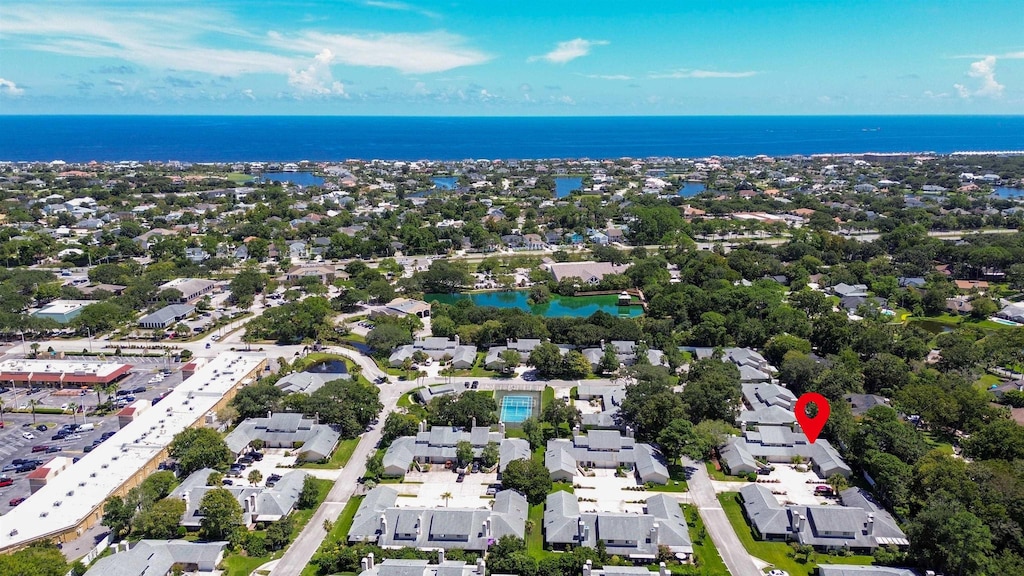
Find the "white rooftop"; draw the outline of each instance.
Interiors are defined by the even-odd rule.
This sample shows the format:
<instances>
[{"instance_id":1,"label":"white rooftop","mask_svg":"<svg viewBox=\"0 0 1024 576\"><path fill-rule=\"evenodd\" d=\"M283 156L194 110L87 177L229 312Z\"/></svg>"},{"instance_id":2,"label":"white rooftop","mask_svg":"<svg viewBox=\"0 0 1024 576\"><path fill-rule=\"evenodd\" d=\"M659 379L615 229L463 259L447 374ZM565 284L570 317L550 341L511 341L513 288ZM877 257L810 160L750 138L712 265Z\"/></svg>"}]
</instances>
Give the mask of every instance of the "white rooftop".
<instances>
[{"instance_id":1,"label":"white rooftop","mask_svg":"<svg viewBox=\"0 0 1024 576\"><path fill-rule=\"evenodd\" d=\"M91 514L108 496L136 473L171 441L174 435L197 422L246 374L256 368L266 358L264 354L229 352L220 355L180 384L157 405L138 414L137 418L52 480L17 507L0 517L0 550L20 545L62 532L76 525Z\"/></svg>"},{"instance_id":2,"label":"white rooftop","mask_svg":"<svg viewBox=\"0 0 1024 576\"><path fill-rule=\"evenodd\" d=\"M0 373L68 374L106 376L127 365L126 364L110 362L51 359L13 359L0 362Z\"/></svg>"},{"instance_id":3,"label":"white rooftop","mask_svg":"<svg viewBox=\"0 0 1024 576\"><path fill-rule=\"evenodd\" d=\"M52 314L66 314L96 303L96 301L82 300L54 300L42 307L37 313Z\"/></svg>"}]
</instances>

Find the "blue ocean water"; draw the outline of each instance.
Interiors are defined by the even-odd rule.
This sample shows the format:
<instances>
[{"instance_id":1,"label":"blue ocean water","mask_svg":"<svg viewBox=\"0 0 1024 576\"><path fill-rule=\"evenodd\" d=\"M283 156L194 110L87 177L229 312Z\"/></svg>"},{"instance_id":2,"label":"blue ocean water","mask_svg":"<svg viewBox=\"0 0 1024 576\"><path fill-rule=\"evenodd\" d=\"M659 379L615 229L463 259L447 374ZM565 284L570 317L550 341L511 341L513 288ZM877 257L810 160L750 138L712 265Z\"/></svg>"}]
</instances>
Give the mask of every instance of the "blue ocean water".
<instances>
[{"instance_id":1,"label":"blue ocean water","mask_svg":"<svg viewBox=\"0 0 1024 576\"><path fill-rule=\"evenodd\" d=\"M876 152L913 152L996 151L1024 149L1024 116L808 116L786 117L733 116L667 117L387 117L203 116L0 116L0 160L85 162L90 161L278 161L366 159L421 160L563 158L604 158L666 156L684 157Z\"/></svg>"}]
</instances>

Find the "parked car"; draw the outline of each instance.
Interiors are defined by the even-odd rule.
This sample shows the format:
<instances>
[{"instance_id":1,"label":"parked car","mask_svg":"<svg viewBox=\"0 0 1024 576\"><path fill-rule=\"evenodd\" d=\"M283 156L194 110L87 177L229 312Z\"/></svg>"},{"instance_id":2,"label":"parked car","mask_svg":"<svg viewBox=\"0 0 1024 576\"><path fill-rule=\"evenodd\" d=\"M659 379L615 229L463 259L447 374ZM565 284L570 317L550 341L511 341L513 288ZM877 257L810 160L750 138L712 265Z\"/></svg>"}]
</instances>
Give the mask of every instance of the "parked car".
<instances>
[{"instance_id":1,"label":"parked car","mask_svg":"<svg viewBox=\"0 0 1024 576\"><path fill-rule=\"evenodd\" d=\"M236 461L240 464L249 465L253 463L255 461L253 457L247 456L243 456Z\"/></svg>"},{"instance_id":2,"label":"parked car","mask_svg":"<svg viewBox=\"0 0 1024 576\"><path fill-rule=\"evenodd\" d=\"M48 453L54 453L62 451L62 447L58 446L50 446L46 448L45 452Z\"/></svg>"},{"instance_id":3,"label":"parked car","mask_svg":"<svg viewBox=\"0 0 1024 576\"><path fill-rule=\"evenodd\" d=\"M84 447L83 450L85 453L89 453L96 448L97 444L92 444Z\"/></svg>"},{"instance_id":4,"label":"parked car","mask_svg":"<svg viewBox=\"0 0 1024 576\"><path fill-rule=\"evenodd\" d=\"M833 494L833 490L830 486L824 485L819 485L815 487L814 494L820 496L830 496Z\"/></svg>"},{"instance_id":5,"label":"parked car","mask_svg":"<svg viewBox=\"0 0 1024 576\"><path fill-rule=\"evenodd\" d=\"M227 478L223 478L225 479L222 479L222 485L231 486L233 486L233 480Z\"/></svg>"},{"instance_id":6,"label":"parked car","mask_svg":"<svg viewBox=\"0 0 1024 576\"><path fill-rule=\"evenodd\" d=\"M265 456L261 453L257 451L251 451L253 452L249 452L246 456L256 461L262 461L264 457Z\"/></svg>"},{"instance_id":7,"label":"parked car","mask_svg":"<svg viewBox=\"0 0 1024 576\"><path fill-rule=\"evenodd\" d=\"M48 446L44 445L37 445L32 447L31 451L32 453L45 452L48 448Z\"/></svg>"},{"instance_id":8,"label":"parked car","mask_svg":"<svg viewBox=\"0 0 1024 576\"><path fill-rule=\"evenodd\" d=\"M22 437L27 440L34 440L36 437L32 433L28 432L22 432Z\"/></svg>"},{"instance_id":9,"label":"parked car","mask_svg":"<svg viewBox=\"0 0 1024 576\"><path fill-rule=\"evenodd\" d=\"M16 472L21 473L30 472L36 469L39 466L33 462L22 464L17 467Z\"/></svg>"},{"instance_id":10,"label":"parked car","mask_svg":"<svg viewBox=\"0 0 1024 576\"><path fill-rule=\"evenodd\" d=\"M25 501L25 497L18 497L11 499L9 502L9 506L13 507L18 505Z\"/></svg>"},{"instance_id":11,"label":"parked car","mask_svg":"<svg viewBox=\"0 0 1024 576\"><path fill-rule=\"evenodd\" d=\"M4 466L3 467L1 471L0 469L0 472L4 472L5 473L7 472L16 470L17 466L16 464L9 464Z\"/></svg>"},{"instance_id":12,"label":"parked car","mask_svg":"<svg viewBox=\"0 0 1024 576\"><path fill-rule=\"evenodd\" d=\"M132 390L132 393L138 394L139 393L143 393L147 391L147 387L143 386L141 386Z\"/></svg>"},{"instance_id":13,"label":"parked car","mask_svg":"<svg viewBox=\"0 0 1024 576\"><path fill-rule=\"evenodd\" d=\"M36 426L36 430L41 432L45 432L48 431L48 427L44 424L40 424Z\"/></svg>"},{"instance_id":14,"label":"parked car","mask_svg":"<svg viewBox=\"0 0 1024 576\"><path fill-rule=\"evenodd\" d=\"M0 487L5 487L10 486L14 484L14 480L12 478L6 477L2 477L4 478L0 478Z\"/></svg>"},{"instance_id":15,"label":"parked car","mask_svg":"<svg viewBox=\"0 0 1024 576\"><path fill-rule=\"evenodd\" d=\"M460 483L464 482L465 476L465 474L461 473L460 473L457 478L455 482Z\"/></svg>"},{"instance_id":16,"label":"parked car","mask_svg":"<svg viewBox=\"0 0 1024 576\"><path fill-rule=\"evenodd\" d=\"M66 434L62 432L58 432L57 434L53 435L51 439L54 441L64 440L67 436Z\"/></svg>"}]
</instances>

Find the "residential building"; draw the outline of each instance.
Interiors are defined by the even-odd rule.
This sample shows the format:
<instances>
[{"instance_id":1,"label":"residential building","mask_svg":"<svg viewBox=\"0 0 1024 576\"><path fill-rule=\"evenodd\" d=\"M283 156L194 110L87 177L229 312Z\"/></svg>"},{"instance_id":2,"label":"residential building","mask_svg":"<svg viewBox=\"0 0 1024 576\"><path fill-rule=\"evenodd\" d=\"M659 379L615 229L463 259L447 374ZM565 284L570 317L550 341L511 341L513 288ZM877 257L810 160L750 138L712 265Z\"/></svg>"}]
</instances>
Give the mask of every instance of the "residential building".
<instances>
[{"instance_id":1,"label":"residential building","mask_svg":"<svg viewBox=\"0 0 1024 576\"><path fill-rule=\"evenodd\" d=\"M560 263L550 262L543 265L546 270L551 273L555 280L559 282L568 278L579 278L582 284L598 284L608 274L624 274L630 265L618 265L607 262L598 262L588 261L586 262L568 262Z\"/></svg>"},{"instance_id":2,"label":"residential building","mask_svg":"<svg viewBox=\"0 0 1024 576\"><path fill-rule=\"evenodd\" d=\"M470 389L468 381L461 381L459 382L454 382L439 384L431 386L425 386L415 391L415 393L423 404L429 404L432 399L436 397L454 394L459 394Z\"/></svg>"},{"instance_id":3,"label":"residential building","mask_svg":"<svg viewBox=\"0 0 1024 576\"><path fill-rule=\"evenodd\" d=\"M996 315L1001 318L1015 322L1024 323L1024 303L1011 303L1004 306Z\"/></svg>"},{"instance_id":4,"label":"residential building","mask_svg":"<svg viewBox=\"0 0 1024 576\"><path fill-rule=\"evenodd\" d=\"M170 304L162 308L141 318L138 323L140 327L148 329L165 329L170 327L190 316L195 312L195 307L189 304Z\"/></svg>"},{"instance_id":5,"label":"residential building","mask_svg":"<svg viewBox=\"0 0 1024 576\"><path fill-rule=\"evenodd\" d=\"M199 530L203 516L200 509L202 499L210 490L219 489L228 490L238 502L242 509L245 524L250 527L259 522L272 522L282 519L294 510L302 490L307 472L299 470L286 473L271 487L245 485L241 479L237 485L208 485L209 476L217 472L210 468L204 468L191 474L169 494L168 498L182 499L187 506L180 524L190 530Z\"/></svg>"},{"instance_id":6,"label":"residential building","mask_svg":"<svg viewBox=\"0 0 1024 576\"><path fill-rule=\"evenodd\" d=\"M445 560L443 547L439 551L438 563L432 565L428 560L388 558L377 564L372 553L361 560L362 571L357 576L486 576L486 562L481 557L475 564L468 564L462 561Z\"/></svg>"},{"instance_id":7,"label":"residential building","mask_svg":"<svg viewBox=\"0 0 1024 576\"><path fill-rule=\"evenodd\" d=\"M596 413L582 413L582 423L584 428L617 429L621 427L621 423L618 417L619 408L625 397L625 387L613 385L598 385L581 382L577 388L577 396L578 400L594 402L595 398L600 401L601 411Z\"/></svg>"},{"instance_id":8,"label":"residential building","mask_svg":"<svg viewBox=\"0 0 1024 576\"><path fill-rule=\"evenodd\" d=\"M918 572L911 569L905 568L882 566L869 566L834 564L818 564L817 571L818 576L919 576Z\"/></svg>"},{"instance_id":9,"label":"residential building","mask_svg":"<svg viewBox=\"0 0 1024 576\"><path fill-rule=\"evenodd\" d=\"M350 375L343 373L294 372L283 377L274 384L287 394L298 393L311 394L328 382L341 379L350 379Z\"/></svg>"},{"instance_id":10,"label":"residential building","mask_svg":"<svg viewBox=\"0 0 1024 576\"><path fill-rule=\"evenodd\" d=\"M240 454L247 449L253 440L260 439L268 448L285 448L293 451L297 459L305 461L316 461L329 458L340 438L340 433L329 425L318 424L298 413L273 413L264 418L249 418L240 423L224 440L234 454Z\"/></svg>"},{"instance_id":11,"label":"residential building","mask_svg":"<svg viewBox=\"0 0 1024 576\"><path fill-rule=\"evenodd\" d=\"M458 335L453 341L445 338L433 337L417 338L413 344L402 346L396 349L389 358L389 366L396 368L402 366L406 359L411 359L417 351L422 352L435 361L443 360L446 356L451 359L451 367L459 369L469 369L475 364L477 350L475 345L461 345Z\"/></svg>"},{"instance_id":12,"label":"residential building","mask_svg":"<svg viewBox=\"0 0 1024 576\"><path fill-rule=\"evenodd\" d=\"M759 353L749 348L726 348L721 349L723 361L731 362L736 365L740 372L740 378L742 382L769 382L773 374L778 371ZM708 347L701 347L681 346L679 350L691 353L697 359L714 357L717 349Z\"/></svg>"},{"instance_id":13,"label":"residential building","mask_svg":"<svg viewBox=\"0 0 1024 576\"><path fill-rule=\"evenodd\" d=\"M397 507L398 492L385 485L376 487L368 492L357 510L347 537L349 542L372 542L383 548L397 548L410 547L423 550L458 549L483 552L493 542L506 535L524 539L528 504L525 497L513 490L504 490L497 493L491 507L469 508Z\"/></svg>"},{"instance_id":14,"label":"residential building","mask_svg":"<svg viewBox=\"0 0 1024 576\"><path fill-rule=\"evenodd\" d=\"M584 434L576 430L572 439L553 439L548 441L545 457L545 464L551 475L553 480L571 482L581 468L601 468L610 469L621 468L634 471L642 483L666 484L669 479L669 472L659 452L648 444L636 443L632 437L624 436L617 430L587 430Z\"/></svg>"},{"instance_id":15,"label":"residential building","mask_svg":"<svg viewBox=\"0 0 1024 576\"><path fill-rule=\"evenodd\" d=\"M615 340L607 342L601 340L598 347L586 348L580 351L590 363L593 370L598 370L605 353L606 346L610 345L615 349L616 359L620 365L631 366L637 362L637 353L641 348L633 341L619 341ZM654 349L647 349L645 353L649 364L656 366L665 364L666 360L663 351Z\"/></svg>"},{"instance_id":16,"label":"residential building","mask_svg":"<svg viewBox=\"0 0 1024 576\"><path fill-rule=\"evenodd\" d=\"M909 542L893 517L873 501L860 488L850 488L840 493L842 506L828 505L811 506L793 505L781 506L768 487L758 484L748 484L739 490L744 513L761 540L792 541L805 545L810 545L820 552L847 550L857 554L870 554L878 547L886 545L907 548Z\"/></svg>"},{"instance_id":17,"label":"residential building","mask_svg":"<svg viewBox=\"0 0 1024 576\"><path fill-rule=\"evenodd\" d=\"M849 285L845 283L840 283L830 288L833 294L841 298L851 296L859 296L864 297L868 296L868 288L866 285L862 284Z\"/></svg>"},{"instance_id":18,"label":"residential building","mask_svg":"<svg viewBox=\"0 0 1024 576\"><path fill-rule=\"evenodd\" d=\"M329 286L334 280L336 276L336 269L326 266L299 266L291 269L286 273L286 279L288 282L297 283L306 278L315 278L322 284Z\"/></svg>"},{"instance_id":19,"label":"residential building","mask_svg":"<svg viewBox=\"0 0 1024 576\"><path fill-rule=\"evenodd\" d=\"M513 350L519 353L524 364L532 351L542 343L542 339L508 339L505 346L493 346L489 348L484 361L485 367L489 370L505 370L505 362L500 356L508 350Z\"/></svg>"},{"instance_id":20,"label":"residential building","mask_svg":"<svg viewBox=\"0 0 1024 576\"><path fill-rule=\"evenodd\" d=\"M657 558L659 547L665 546L680 559L686 560L693 552L687 524L677 500L667 494L658 494L647 498L644 513L640 514L623 512L581 512L576 495L563 491L557 491L548 495L545 504L543 523L544 541L554 549L561 550L582 546L596 548L598 540L603 542L608 554L643 562L651 562Z\"/></svg>"},{"instance_id":21,"label":"residential building","mask_svg":"<svg viewBox=\"0 0 1024 576\"><path fill-rule=\"evenodd\" d=\"M141 540L134 543L127 540L113 544L113 554L97 559L84 576L160 576L173 573L176 567L188 573L203 574L216 574L223 557L224 549L228 543L223 541L198 543L181 540Z\"/></svg>"},{"instance_id":22,"label":"residential building","mask_svg":"<svg viewBox=\"0 0 1024 576\"><path fill-rule=\"evenodd\" d=\"M742 437L733 437L719 450L722 462L731 474L741 474L754 472L760 467L756 462L773 463L789 463L797 456L809 461L813 470L822 478L826 479L834 474L839 474L848 477L852 474L851 470L827 439L819 439L813 443L809 443L805 434L797 426L795 430L785 426L772 426L760 425L744 431Z\"/></svg>"},{"instance_id":23,"label":"residential building","mask_svg":"<svg viewBox=\"0 0 1024 576\"><path fill-rule=\"evenodd\" d=\"M844 395L844 399L850 407L851 411L854 416L863 416L867 411L876 406L882 405L889 406L889 400L883 396L871 394L851 394L849 393Z\"/></svg>"},{"instance_id":24,"label":"residential building","mask_svg":"<svg viewBox=\"0 0 1024 576\"><path fill-rule=\"evenodd\" d=\"M510 460L530 458L529 442L519 438L505 438L503 425L499 426L499 432L491 431L488 427L478 426L466 430L445 426L434 426L427 430L421 423L421 430L414 436L396 438L388 448L383 458L384 473L388 476L403 476L413 463L440 464L456 461L456 447L459 442L470 442L473 448L474 457L479 458L485 446L491 443L499 445L499 472Z\"/></svg>"},{"instance_id":25,"label":"residential building","mask_svg":"<svg viewBox=\"0 0 1024 576\"><path fill-rule=\"evenodd\" d=\"M738 418L741 428L751 425L763 424L768 425L790 425L797 422L793 411L797 398L788 388L776 384L754 383L743 383L742 388L742 395L746 409L740 411Z\"/></svg>"}]
</instances>

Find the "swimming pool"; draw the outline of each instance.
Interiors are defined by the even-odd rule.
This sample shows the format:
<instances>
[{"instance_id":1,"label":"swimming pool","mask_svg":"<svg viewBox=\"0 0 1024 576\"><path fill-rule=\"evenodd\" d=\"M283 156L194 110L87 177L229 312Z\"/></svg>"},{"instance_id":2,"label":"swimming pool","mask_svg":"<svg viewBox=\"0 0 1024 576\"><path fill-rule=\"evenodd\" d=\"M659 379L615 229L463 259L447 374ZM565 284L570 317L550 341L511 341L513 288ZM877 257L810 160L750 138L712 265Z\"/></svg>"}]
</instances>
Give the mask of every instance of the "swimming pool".
<instances>
[{"instance_id":1,"label":"swimming pool","mask_svg":"<svg viewBox=\"0 0 1024 576\"><path fill-rule=\"evenodd\" d=\"M1009 326L1021 326L1021 324L1012 321L997 317L990 317L990 320L998 324Z\"/></svg>"},{"instance_id":2,"label":"swimming pool","mask_svg":"<svg viewBox=\"0 0 1024 576\"><path fill-rule=\"evenodd\" d=\"M501 399L500 418L500 422L511 423L520 423L526 420L533 414L534 402L534 397L530 395L506 395Z\"/></svg>"}]
</instances>

